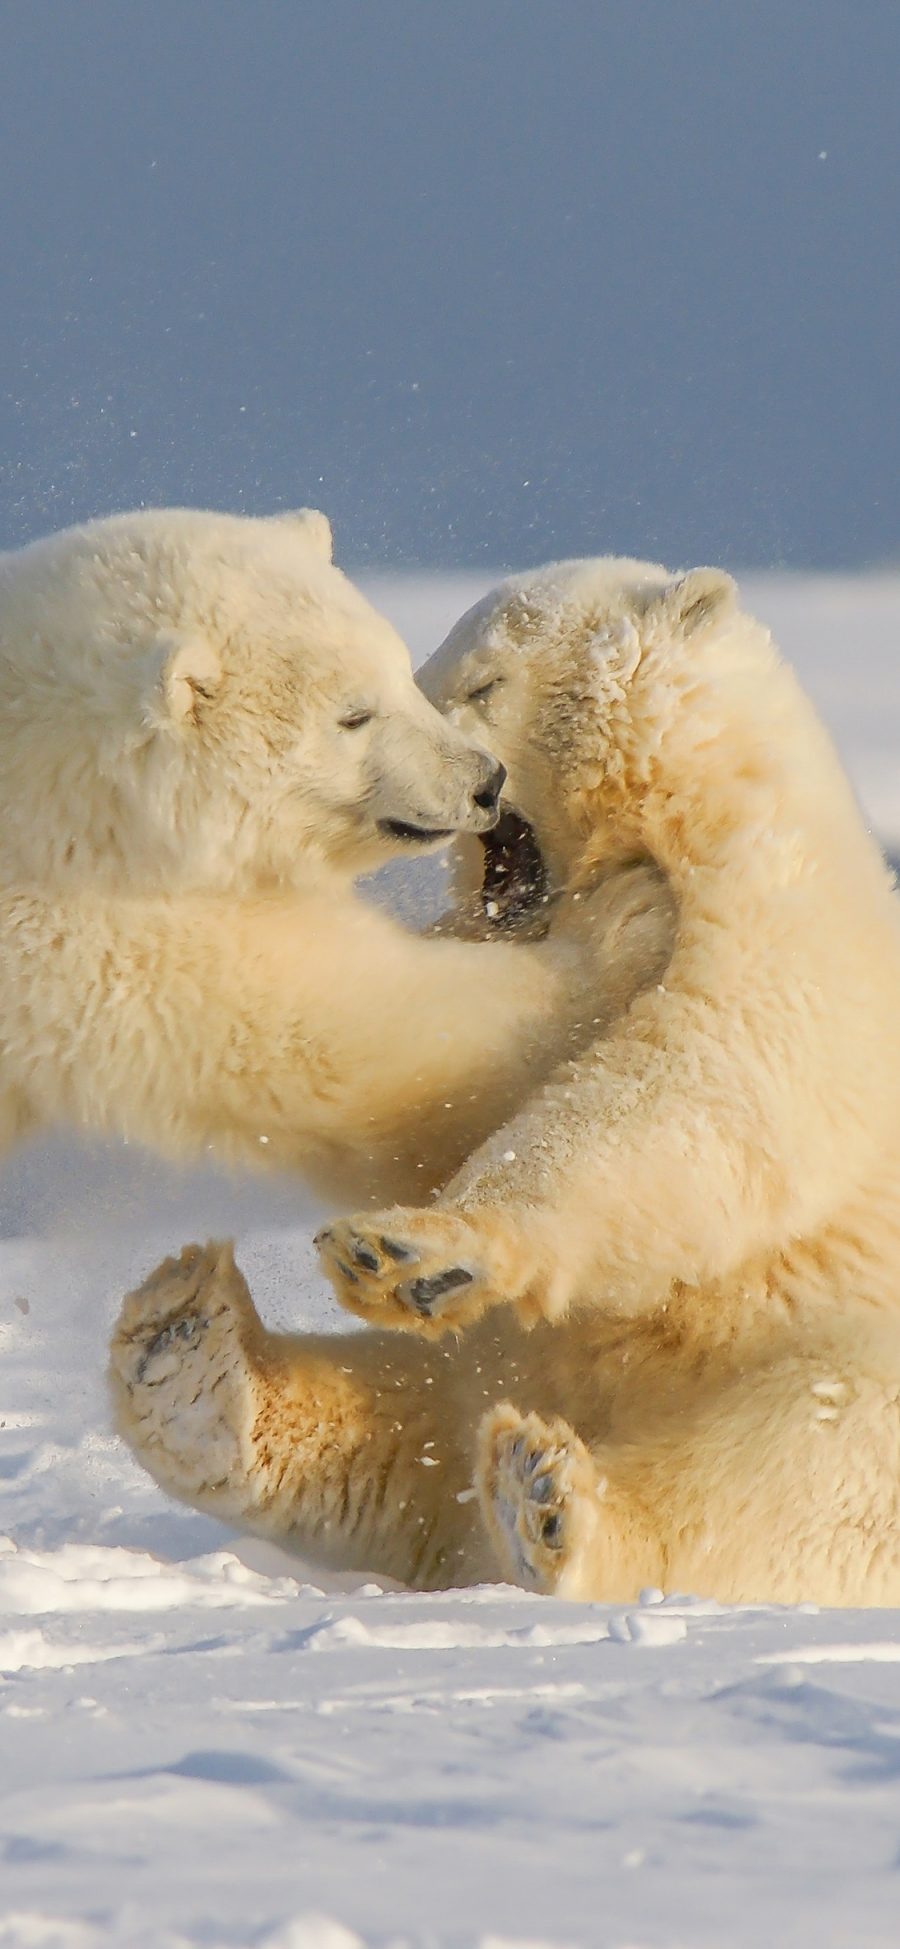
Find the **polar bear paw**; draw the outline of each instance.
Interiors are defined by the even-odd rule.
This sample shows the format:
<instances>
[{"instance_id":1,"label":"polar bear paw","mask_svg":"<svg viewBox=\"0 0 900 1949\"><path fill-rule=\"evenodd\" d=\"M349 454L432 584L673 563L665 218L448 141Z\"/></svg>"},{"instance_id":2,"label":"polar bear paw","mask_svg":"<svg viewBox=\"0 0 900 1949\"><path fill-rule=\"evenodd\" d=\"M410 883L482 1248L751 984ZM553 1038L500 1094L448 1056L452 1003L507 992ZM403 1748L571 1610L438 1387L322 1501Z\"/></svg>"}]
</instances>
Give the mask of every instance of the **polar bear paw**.
<instances>
[{"instance_id":1,"label":"polar bear paw","mask_svg":"<svg viewBox=\"0 0 900 1949\"><path fill-rule=\"evenodd\" d=\"M323 1267L344 1306L372 1324L409 1328L433 1337L444 1331L471 1325L492 1301L491 1279L474 1229L458 1214L398 1210L336 1223L319 1231L315 1241Z\"/></svg>"},{"instance_id":2,"label":"polar bear paw","mask_svg":"<svg viewBox=\"0 0 900 1949\"><path fill-rule=\"evenodd\" d=\"M566 1594L566 1587L596 1524L590 1501L596 1502L596 1471L589 1452L569 1424L558 1417L548 1421L535 1412L524 1416L513 1406L503 1402L486 1416L481 1427L476 1481L483 1517L501 1566L514 1582L543 1593Z\"/></svg>"},{"instance_id":3,"label":"polar bear paw","mask_svg":"<svg viewBox=\"0 0 900 1949\"><path fill-rule=\"evenodd\" d=\"M255 1414L253 1342L260 1326L244 1280L235 1264L231 1244L186 1245L178 1258L165 1259L124 1302L110 1347L110 1378L120 1430L148 1467L174 1492L188 1496L221 1489L233 1473L244 1466L244 1451Z\"/></svg>"}]
</instances>

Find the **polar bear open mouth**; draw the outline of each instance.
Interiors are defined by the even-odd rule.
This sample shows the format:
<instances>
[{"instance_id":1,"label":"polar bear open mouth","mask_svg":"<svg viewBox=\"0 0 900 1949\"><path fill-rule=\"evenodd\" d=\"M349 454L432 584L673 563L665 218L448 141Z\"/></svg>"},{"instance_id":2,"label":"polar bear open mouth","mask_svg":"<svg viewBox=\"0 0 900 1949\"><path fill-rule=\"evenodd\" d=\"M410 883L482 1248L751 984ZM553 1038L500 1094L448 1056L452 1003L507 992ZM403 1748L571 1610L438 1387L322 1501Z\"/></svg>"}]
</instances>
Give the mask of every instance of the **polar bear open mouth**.
<instances>
[{"instance_id":1,"label":"polar bear open mouth","mask_svg":"<svg viewBox=\"0 0 900 1949\"><path fill-rule=\"evenodd\" d=\"M533 829L520 813L503 804L496 826L479 838L484 849L485 860L481 897L484 914L495 927L513 927L544 901L547 891L546 867Z\"/></svg>"}]
</instances>

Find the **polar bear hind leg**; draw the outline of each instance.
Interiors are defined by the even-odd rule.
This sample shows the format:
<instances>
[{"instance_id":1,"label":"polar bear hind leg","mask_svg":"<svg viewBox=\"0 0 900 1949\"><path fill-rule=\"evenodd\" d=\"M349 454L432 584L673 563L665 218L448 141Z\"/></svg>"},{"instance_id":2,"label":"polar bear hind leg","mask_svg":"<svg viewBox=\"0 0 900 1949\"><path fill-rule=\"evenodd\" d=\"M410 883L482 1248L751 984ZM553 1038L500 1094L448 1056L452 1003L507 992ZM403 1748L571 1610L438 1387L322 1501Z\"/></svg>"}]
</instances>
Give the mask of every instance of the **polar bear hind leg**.
<instances>
[{"instance_id":1,"label":"polar bear hind leg","mask_svg":"<svg viewBox=\"0 0 900 1949\"><path fill-rule=\"evenodd\" d=\"M110 1377L121 1431L140 1447L163 1486L185 1499L216 1500L216 1513L227 1514L229 1484L243 1480L252 1464L252 1433L259 1405L256 1355L261 1326L229 1244L187 1245L178 1258L165 1259L126 1301L111 1346Z\"/></svg>"},{"instance_id":2,"label":"polar bear hind leg","mask_svg":"<svg viewBox=\"0 0 900 1949\"><path fill-rule=\"evenodd\" d=\"M560 1417L547 1419L536 1413L522 1415L511 1404L501 1403L481 1423L476 1481L483 1519L502 1569L524 1587L564 1598L627 1602L644 1587L660 1581L661 1548L638 1502L614 1483L572 1427Z\"/></svg>"},{"instance_id":3,"label":"polar bear hind leg","mask_svg":"<svg viewBox=\"0 0 900 1949\"><path fill-rule=\"evenodd\" d=\"M314 1562L389 1576L414 1587L442 1588L491 1574L492 1556L471 1496L471 1445L457 1398L460 1361L448 1350L392 1334L280 1334L269 1331L257 1314L229 1245L187 1246L179 1259L168 1259L125 1301L111 1348L110 1381L118 1430L164 1490L222 1520L271 1538Z\"/></svg>"}]
</instances>

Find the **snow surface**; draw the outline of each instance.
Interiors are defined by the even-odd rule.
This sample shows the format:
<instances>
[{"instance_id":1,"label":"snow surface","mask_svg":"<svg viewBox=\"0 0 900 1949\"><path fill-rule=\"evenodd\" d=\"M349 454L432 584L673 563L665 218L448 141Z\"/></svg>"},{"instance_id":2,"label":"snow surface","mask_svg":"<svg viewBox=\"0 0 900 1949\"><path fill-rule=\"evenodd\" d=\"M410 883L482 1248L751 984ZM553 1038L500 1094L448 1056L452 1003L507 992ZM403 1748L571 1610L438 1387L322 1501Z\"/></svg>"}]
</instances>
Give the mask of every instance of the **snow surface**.
<instances>
[{"instance_id":1,"label":"snow surface","mask_svg":"<svg viewBox=\"0 0 900 1949\"><path fill-rule=\"evenodd\" d=\"M183 1237L237 1230L241 1258L264 1316L282 1326L337 1323L311 1254L315 1209L298 1186L169 1171L133 1151L55 1140L7 1161L0 1190L0 1767L0 1949L227 1949L358 1949L358 1944L436 1949L759 1949L863 1949L900 1940L900 1614L721 1608L652 1592L630 1607L569 1606L500 1587L428 1598L322 1574L165 1501L110 1435L102 1378L107 1334L122 1291ZM900 851L900 577L747 581L748 601L766 617L830 720L876 829ZM371 585L422 653L484 585L469 578Z\"/></svg>"}]
</instances>

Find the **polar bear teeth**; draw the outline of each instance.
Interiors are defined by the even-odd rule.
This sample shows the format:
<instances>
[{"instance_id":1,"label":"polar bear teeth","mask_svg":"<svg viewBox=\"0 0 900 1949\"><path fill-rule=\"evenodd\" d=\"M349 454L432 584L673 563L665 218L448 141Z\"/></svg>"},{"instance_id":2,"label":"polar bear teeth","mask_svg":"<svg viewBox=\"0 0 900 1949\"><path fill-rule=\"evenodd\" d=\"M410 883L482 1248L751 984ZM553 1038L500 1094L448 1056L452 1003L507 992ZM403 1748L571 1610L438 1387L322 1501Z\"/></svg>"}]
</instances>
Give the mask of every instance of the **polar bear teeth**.
<instances>
[{"instance_id":1,"label":"polar bear teeth","mask_svg":"<svg viewBox=\"0 0 900 1949\"><path fill-rule=\"evenodd\" d=\"M486 856L481 896L484 913L496 928L511 927L541 903L547 891L546 869L533 829L522 816L508 807L504 807L496 826L480 838Z\"/></svg>"}]
</instances>

